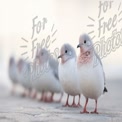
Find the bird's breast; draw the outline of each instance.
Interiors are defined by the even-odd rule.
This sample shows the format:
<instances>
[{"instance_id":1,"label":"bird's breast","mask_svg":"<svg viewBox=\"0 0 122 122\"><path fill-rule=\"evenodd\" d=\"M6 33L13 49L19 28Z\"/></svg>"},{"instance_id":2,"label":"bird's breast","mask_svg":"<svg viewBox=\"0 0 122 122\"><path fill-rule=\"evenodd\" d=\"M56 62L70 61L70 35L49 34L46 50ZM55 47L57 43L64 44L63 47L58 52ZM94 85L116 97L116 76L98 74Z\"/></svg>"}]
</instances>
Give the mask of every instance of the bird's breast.
<instances>
[{"instance_id":1,"label":"bird's breast","mask_svg":"<svg viewBox=\"0 0 122 122\"><path fill-rule=\"evenodd\" d=\"M72 61L70 58L70 60L63 64L60 64L59 67L59 78L65 92L69 94L73 94L71 95L75 94L78 94L80 92L80 88L78 82L77 69L76 62L73 58Z\"/></svg>"},{"instance_id":2,"label":"bird's breast","mask_svg":"<svg viewBox=\"0 0 122 122\"><path fill-rule=\"evenodd\" d=\"M84 94L84 96L91 98L96 99L103 93L104 83L104 78L101 66L99 64L95 67L91 64L89 62L89 64L81 66L82 67L78 67L78 76L80 84L81 89L83 94Z\"/></svg>"}]
</instances>

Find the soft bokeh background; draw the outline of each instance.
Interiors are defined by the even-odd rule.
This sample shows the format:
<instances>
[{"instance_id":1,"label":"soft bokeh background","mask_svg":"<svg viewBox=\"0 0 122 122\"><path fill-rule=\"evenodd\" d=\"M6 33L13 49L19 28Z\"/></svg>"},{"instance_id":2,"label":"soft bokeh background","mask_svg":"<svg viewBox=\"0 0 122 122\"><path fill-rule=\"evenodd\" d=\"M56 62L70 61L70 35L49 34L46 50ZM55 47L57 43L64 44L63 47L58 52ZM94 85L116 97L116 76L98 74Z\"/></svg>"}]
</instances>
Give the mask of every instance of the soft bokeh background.
<instances>
[{"instance_id":1,"label":"soft bokeh background","mask_svg":"<svg viewBox=\"0 0 122 122\"><path fill-rule=\"evenodd\" d=\"M38 38L39 43L42 39L47 37L53 24L55 25L54 30L58 29L55 35L56 41L50 45L49 49L53 51L56 47L60 48L62 44L67 42L68 43L72 44L75 49L78 43L78 41L79 35L85 32L86 33L91 32L89 31L94 30L94 33L90 35L92 36L96 35L96 38L93 39L94 43L100 39L98 37L97 39L98 29L98 17L99 7L98 9L99 4L98 0L34 0L14 0L8 1L10 0L3 0L5 1L0 1L0 36L0 84L5 85L9 87L11 85L10 81L8 77L8 61L10 56L13 55L18 59L21 55L23 53L27 51L29 53L28 54L23 56L23 58L27 58L27 55L30 57L29 60L33 60L31 58L31 48L32 24L32 20L35 16L39 16L38 17L36 21L42 21L43 17L47 18L47 24L46 29L45 31L41 31L40 34L36 34L34 38ZM120 46L115 52L111 52L108 56L103 59L102 60L107 79L114 80L122 80L122 47ZM114 14L118 13L118 8L121 1L122 0L115 0L117 1L113 1L111 9L106 12L107 13L100 15L102 16L107 20L111 17L113 18ZM119 31L122 27L122 20L116 27L111 29L109 32L107 30L104 36L107 38L111 36L112 32L115 28ZM88 16L92 17L95 21L94 23L95 26L91 28L86 25L90 24L94 24L93 23L94 22L87 18L89 17ZM21 39L22 37L28 40L28 44ZM25 48L20 48L21 45L26 45L29 47ZM119 13L122 9L122 5L121 4L120 9ZM122 15L122 13L120 17L121 19ZM77 52L78 54L78 49Z\"/></svg>"}]
</instances>

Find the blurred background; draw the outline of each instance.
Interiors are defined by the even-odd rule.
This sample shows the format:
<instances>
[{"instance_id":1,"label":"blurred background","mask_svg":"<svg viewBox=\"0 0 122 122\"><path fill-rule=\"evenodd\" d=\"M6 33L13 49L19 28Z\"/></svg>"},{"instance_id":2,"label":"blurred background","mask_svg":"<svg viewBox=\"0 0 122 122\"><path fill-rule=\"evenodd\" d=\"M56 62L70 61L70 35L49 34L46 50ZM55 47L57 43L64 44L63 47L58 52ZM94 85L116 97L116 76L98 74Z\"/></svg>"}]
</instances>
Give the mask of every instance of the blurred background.
<instances>
[{"instance_id":1,"label":"blurred background","mask_svg":"<svg viewBox=\"0 0 122 122\"><path fill-rule=\"evenodd\" d=\"M80 34L85 33L89 33L90 37L93 38L93 42L95 43L100 41L102 37L105 37L105 42L109 37L113 36L112 32L116 29L119 33L121 31L120 41L122 41L122 20L121 22L122 14L122 9L121 0L117 0L110 3L110 1L104 3L102 0L101 7L101 13L100 17L98 17L100 9L100 1L96 0L34 0L36 1L30 0L5 0L0 2L0 41L0 85L3 85L9 88L11 87L11 83L8 76L8 62L11 55L15 56L17 61L21 57L28 60L33 61L32 52L32 41L37 37L37 42L35 44L35 47L38 41L41 44L43 39L47 40L46 39L48 35L51 35L51 40L56 40L52 43L51 41L48 48L53 52L56 48L60 48L63 43L69 43L76 49L78 41ZM112 51L106 56L102 60L107 79L112 80L118 81L122 81L122 74L121 76L122 70L122 46L119 46L114 52ZM45 25L45 30L41 29L40 33L36 33L36 27L35 30L34 36L32 39L32 33L33 21L36 16L35 23L36 25L40 20L41 24L41 28L43 23L43 19L46 18L47 22ZM112 27L107 31L107 24L114 20L113 18L116 14L117 22L116 27ZM104 18L101 22L101 26L106 25L105 29L105 33L103 33L103 27L99 38L98 33L99 23L101 18ZM20 47L26 44L26 48L22 48ZM104 47L101 48L101 52ZM76 51L78 55L78 50L76 50ZM24 39L27 40L28 41L24 41ZM44 42L44 46L45 44L47 42ZM50 30L53 28L53 31ZM26 52L26 54L22 54ZM109 21L107 20L112 19ZM108 45L111 46L111 44Z\"/></svg>"}]
</instances>

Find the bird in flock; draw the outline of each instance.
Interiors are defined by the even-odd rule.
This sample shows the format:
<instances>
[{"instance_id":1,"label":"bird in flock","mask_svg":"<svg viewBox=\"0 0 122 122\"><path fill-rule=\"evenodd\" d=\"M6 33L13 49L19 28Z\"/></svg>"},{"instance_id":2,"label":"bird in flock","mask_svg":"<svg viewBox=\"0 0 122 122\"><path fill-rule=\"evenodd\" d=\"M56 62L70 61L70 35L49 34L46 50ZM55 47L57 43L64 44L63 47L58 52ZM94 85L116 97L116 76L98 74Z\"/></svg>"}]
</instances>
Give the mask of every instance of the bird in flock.
<instances>
[{"instance_id":1,"label":"bird in flock","mask_svg":"<svg viewBox=\"0 0 122 122\"><path fill-rule=\"evenodd\" d=\"M78 57L77 64L78 72L78 76L82 93L85 96L86 100L85 105L83 111L80 113L89 113L86 109L89 97L90 98L95 100L95 108L93 112L90 113L94 113L98 114L97 109L97 102L99 97L105 92L107 92L107 89L105 85L105 75L102 64L101 60L95 51L94 46L91 39L90 38L87 34L84 34L80 36L79 41L79 45L78 43L77 48L80 48L80 53Z\"/></svg>"},{"instance_id":2,"label":"bird in flock","mask_svg":"<svg viewBox=\"0 0 122 122\"><path fill-rule=\"evenodd\" d=\"M17 68L15 60L13 56L11 56L9 60L9 67L8 71L9 73L9 77L11 80L13 84L12 93L12 95L15 91L15 88L18 83L17 72Z\"/></svg>"},{"instance_id":3,"label":"bird in flock","mask_svg":"<svg viewBox=\"0 0 122 122\"><path fill-rule=\"evenodd\" d=\"M30 96L31 94L32 87L31 82L31 70L30 63L25 61L26 60L20 59L19 59L17 67L18 71L17 70L18 75L18 79L19 83L23 86L24 90L23 96Z\"/></svg>"},{"instance_id":4,"label":"bird in flock","mask_svg":"<svg viewBox=\"0 0 122 122\"><path fill-rule=\"evenodd\" d=\"M61 93L61 99L60 97L59 102L61 101L63 94L63 89L59 80L58 73L58 61L52 57L50 53L44 48L40 49L39 48L38 54L38 56L37 54L35 59L37 63L38 61L38 74L39 74L37 78L35 79L34 84L35 87L37 91L42 92L42 95L41 100L45 101L46 102L51 102L55 101L53 99L54 93ZM51 95L48 99L46 93L49 92L51 93Z\"/></svg>"},{"instance_id":5,"label":"bird in flock","mask_svg":"<svg viewBox=\"0 0 122 122\"><path fill-rule=\"evenodd\" d=\"M63 46L61 48L60 52L60 56L57 58L61 58L61 61L59 65L59 79L63 87L64 91L68 94L66 104L63 106L70 106L68 102L69 96L69 95L73 96L73 102L71 106L73 107L77 107L80 106L80 97L81 91L78 80L77 65L77 58L76 53L73 47L69 44L63 44ZM76 96L79 95L79 101L77 105L75 102L75 96Z\"/></svg>"}]
</instances>

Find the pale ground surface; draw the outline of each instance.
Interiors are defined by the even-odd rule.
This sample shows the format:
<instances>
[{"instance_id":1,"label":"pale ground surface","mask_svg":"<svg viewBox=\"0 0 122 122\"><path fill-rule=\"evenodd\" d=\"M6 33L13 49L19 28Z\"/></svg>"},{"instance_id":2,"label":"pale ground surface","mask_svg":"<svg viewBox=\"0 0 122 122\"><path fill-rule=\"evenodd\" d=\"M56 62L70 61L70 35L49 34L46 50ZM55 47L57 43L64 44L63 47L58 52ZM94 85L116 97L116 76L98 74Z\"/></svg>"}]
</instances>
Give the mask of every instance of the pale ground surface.
<instances>
[{"instance_id":1,"label":"pale ground surface","mask_svg":"<svg viewBox=\"0 0 122 122\"><path fill-rule=\"evenodd\" d=\"M50 103L52 104L47 103L43 103L36 100L33 100L29 98L23 98L18 95L11 96L7 89L0 87L0 122L39 122L39 121L43 122L47 121L46 122L54 121L52 122L68 122L66 121L73 122L82 122L80 121L87 122L122 122L122 81L110 81L106 83L108 84L107 85L109 92L100 98L98 103L98 107L99 115L87 114L80 114L80 112L83 108L82 107L78 108L74 108L62 107L62 104L64 104L66 97L66 95L64 95L62 102L63 103ZM87 108L88 108L89 111L92 111L94 108L94 101L92 100L90 100ZM84 105L84 97L82 97L81 100L81 104ZM70 102L72 102L72 96L70 99Z\"/></svg>"}]
</instances>

